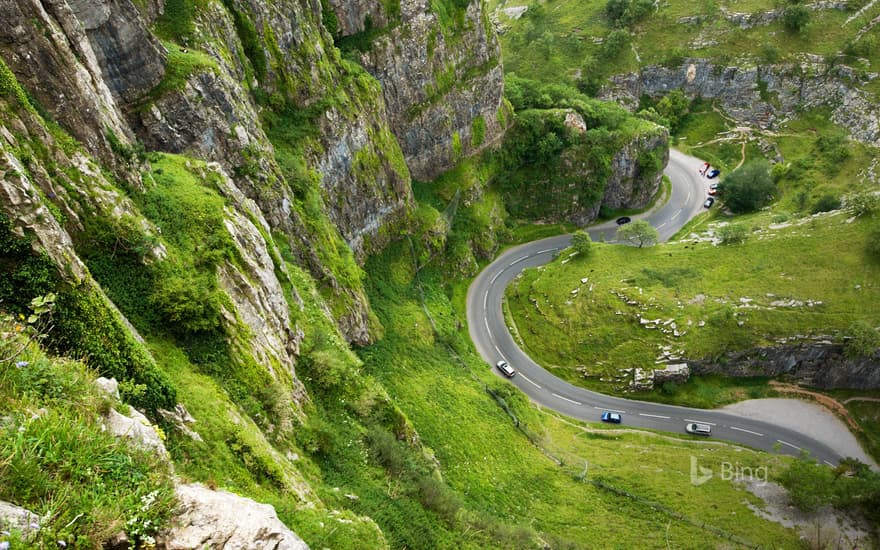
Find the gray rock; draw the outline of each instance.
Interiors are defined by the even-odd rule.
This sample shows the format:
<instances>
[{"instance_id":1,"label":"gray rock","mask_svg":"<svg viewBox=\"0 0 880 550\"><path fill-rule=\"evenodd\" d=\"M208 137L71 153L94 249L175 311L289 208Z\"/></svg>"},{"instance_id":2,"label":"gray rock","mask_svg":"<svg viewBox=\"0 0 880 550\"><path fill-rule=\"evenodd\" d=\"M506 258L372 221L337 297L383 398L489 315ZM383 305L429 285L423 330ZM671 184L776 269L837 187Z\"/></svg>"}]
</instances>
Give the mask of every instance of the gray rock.
<instances>
[{"instance_id":1,"label":"gray rock","mask_svg":"<svg viewBox=\"0 0 880 550\"><path fill-rule=\"evenodd\" d=\"M288 550L308 550L308 545L278 519L275 509L271 505L259 503L226 491L215 491L198 484L177 485L175 492L179 503L178 510L171 528L157 537L157 548L164 550L187 550L195 548L224 548L230 550L259 549Z\"/></svg>"},{"instance_id":2,"label":"gray rock","mask_svg":"<svg viewBox=\"0 0 880 550\"><path fill-rule=\"evenodd\" d=\"M39 530L42 519L37 515L26 509L4 501L0 501L0 530L5 531L14 530L18 530L24 533L32 532Z\"/></svg>"}]
</instances>

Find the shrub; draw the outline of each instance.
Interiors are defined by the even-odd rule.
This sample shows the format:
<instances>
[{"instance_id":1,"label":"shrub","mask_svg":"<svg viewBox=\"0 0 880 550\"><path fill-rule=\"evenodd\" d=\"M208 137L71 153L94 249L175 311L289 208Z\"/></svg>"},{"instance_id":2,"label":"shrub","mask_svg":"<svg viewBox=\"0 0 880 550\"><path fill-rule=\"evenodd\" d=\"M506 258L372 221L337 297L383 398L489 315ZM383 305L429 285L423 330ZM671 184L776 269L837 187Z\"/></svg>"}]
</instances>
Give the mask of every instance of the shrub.
<instances>
[{"instance_id":1,"label":"shrub","mask_svg":"<svg viewBox=\"0 0 880 550\"><path fill-rule=\"evenodd\" d=\"M811 15L809 9L802 5L791 5L786 7L783 14L783 25L790 31L799 33L805 30L809 23Z\"/></svg>"},{"instance_id":2,"label":"shrub","mask_svg":"<svg viewBox=\"0 0 880 550\"><path fill-rule=\"evenodd\" d=\"M754 211L761 207L771 199L776 187L771 177L769 163L760 159L759 161L750 161L729 174L719 185L719 191L723 195L725 204L733 213L742 213Z\"/></svg>"},{"instance_id":3,"label":"shrub","mask_svg":"<svg viewBox=\"0 0 880 550\"><path fill-rule=\"evenodd\" d=\"M850 337L843 348L846 356L852 359L863 357L871 357L880 347L880 333L869 323L863 320L859 320L850 325L848 332Z\"/></svg>"},{"instance_id":4,"label":"shrub","mask_svg":"<svg viewBox=\"0 0 880 550\"><path fill-rule=\"evenodd\" d=\"M617 231L617 238L622 241L627 241L633 244L637 244L639 248L656 244L659 240L659 232L645 220L637 220L621 227Z\"/></svg>"},{"instance_id":5,"label":"shrub","mask_svg":"<svg viewBox=\"0 0 880 550\"><path fill-rule=\"evenodd\" d=\"M577 253L578 252L583 258L589 255L591 251L592 241L589 234L583 230L577 230L572 236L571 245Z\"/></svg>"},{"instance_id":6,"label":"shrub","mask_svg":"<svg viewBox=\"0 0 880 550\"><path fill-rule=\"evenodd\" d=\"M743 224L728 224L718 229L718 235L722 244L736 244L744 242L748 236L748 230Z\"/></svg>"},{"instance_id":7,"label":"shrub","mask_svg":"<svg viewBox=\"0 0 880 550\"><path fill-rule=\"evenodd\" d=\"M841 202L838 197L830 194L825 194L817 200L812 209L813 214L835 210L841 208Z\"/></svg>"}]
</instances>

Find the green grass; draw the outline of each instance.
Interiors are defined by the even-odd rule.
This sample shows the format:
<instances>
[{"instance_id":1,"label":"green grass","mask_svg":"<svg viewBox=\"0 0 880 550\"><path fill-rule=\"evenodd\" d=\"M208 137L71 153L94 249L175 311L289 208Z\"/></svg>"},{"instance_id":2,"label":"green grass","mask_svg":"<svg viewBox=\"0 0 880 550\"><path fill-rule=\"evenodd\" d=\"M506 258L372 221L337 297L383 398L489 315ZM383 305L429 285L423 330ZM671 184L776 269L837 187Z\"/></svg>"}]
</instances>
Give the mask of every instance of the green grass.
<instances>
[{"instance_id":1,"label":"green grass","mask_svg":"<svg viewBox=\"0 0 880 550\"><path fill-rule=\"evenodd\" d=\"M153 535L167 523L174 504L170 468L155 452L136 449L106 431L99 417L115 405L93 385L96 374L80 362L48 356L34 344L25 345L23 335L16 333L14 325L5 319L0 324L3 339L0 345L0 396L2 416L0 422L0 500L23 506L43 518L40 530L25 537L30 547L56 547L59 540L78 548L100 548L122 529L127 530L133 543ZM10 540L7 532L0 534L0 541ZM24 350L16 356L13 350Z\"/></svg>"},{"instance_id":2,"label":"green grass","mask_svg":"<svg viewBox=\"0 0 880 550\"><path fill-rule=\"evenodd\" d=\"M528 526L542 538L577 547L595 545L598 540L622 547L663 545L669 523L670 543L682 548L706 545L705 532L646 505L645 501L665 502L671 510L756 542L783 547L797 545L792 534L741 509L743 500L754 500L728 482L714 483L703 492L686 481L690 454L698 453L701 461L731 460L753 464L769 461L772 470L782 466L778 458L762 454L732 452L726 446L716 449L645 433L596 431L595 425L585 428L534 408L523 395L498 379L469 346L466 327L455 322L464 317L463 298L467 283L464 279L447 285L441 268L426 268L420 273L426 304L437 327L435 331L420 304L417 282L405 245L396 245L368 263L370 299L386 330L384 339L360 352L367 372L378 380L418 429L422 442L439 462L444 480L461 496L464 511L442 539L430 539L429 544L445 543L464 548L486 545L491 547L511 545L508 538L485 541L467 527L473 524L473 514L479 511L511 525ZM591 482L600 481L638 495L638 500L624 499L599 488ZM521 431L514 426L510 417L486 388L494 392L520 421ZM524 540L516 547L531 547L537 539L523 532ZM535 444L563 460L561 466L544 454ZM587 482L581 477L585 462L589 464Z\"/></svg>"},{"instance_id":3,"label":"green grass","mask_svg":"<svg viewBox=\"0 0 880 550\"><path fill-rule=\"evenodd\" d=\"M798 220L789 228L771 229L767 213L740 220L753 231L743 245L721 246L686 240L643 249L621 246L596 244L590 259L575 259L563 265L559 259L546 267L528 271L508 289L509 308L527 350L534 358L567 380L584 383L579 368L596 377L617 377L621 368L652 367L660 346L669 345L680 356L691 359L718 357L728 350L747 349L793 335L845 334L852 321L862 318L876 325L880 320L874 304L880 297L880 266L865 257L866 220L846 223L846 214ZM640 326L637 315L650 319L674 320L684 335L679 338ZM770 305L776 300L820 301L816 306L784 307ZM597 385L620 390L624 382L610 382ZM621 293L639 305L628 305L611 292ZM581 291L574 297L570 291L576 288ZM741 298L751 300L746 308ZM590 278L585 285L579 279Z\"/></svg>"},{"instance_id":4,"label":"green grass","mask_svg":"<svg viewBox=\"0 0 880 550\"><path fill-rule=\"evenodd\" d=\"M699 3L677 0L668 2L629 29L632 34L632 47L641 60L628 48L611 62L589 65L584 62L590 56L603 62L601 40L611 32L610 23L604 14L605 0L578 2L563 0L532 2L498 0L489 3L502 25L510 27L501 37L506 71L548 82L576 82L578 69L588 69L595 74L585 76L602 78L614 73L628 72L649 64L679 64L684 57L712 58L721 63L753 64L766 62L769 54L774 62L791 62L804 52L833 59L842 52L852 51L847 46L859 30L880 13L880 6L875 6L861 17L847 24L844 22L855 12L830 9L811 12L811 23L803 33L793 33L785 29L781 21L744 30L724 18L718 8L740 13L760 13L776 7L766 2L741 2L733 0ZM880 58L876 44L880 32L875 28L861 39L855 56L847 55L842 59L862 70L876 71ZM529 5L525 15L516 21L496 9ZM679 18L702 15L705 20L697 24L680 23ZM694 47L695 42L711 42L703 47Z\"/></svg>"}]
</instances>

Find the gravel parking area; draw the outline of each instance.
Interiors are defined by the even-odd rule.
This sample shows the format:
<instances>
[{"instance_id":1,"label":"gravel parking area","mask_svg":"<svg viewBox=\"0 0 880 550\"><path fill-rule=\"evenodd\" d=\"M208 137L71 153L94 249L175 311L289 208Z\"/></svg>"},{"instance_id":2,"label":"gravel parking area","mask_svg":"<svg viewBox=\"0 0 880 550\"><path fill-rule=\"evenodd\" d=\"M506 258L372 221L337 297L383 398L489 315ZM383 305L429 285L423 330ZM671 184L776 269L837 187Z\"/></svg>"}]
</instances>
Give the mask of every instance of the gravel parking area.
<instances>
[{"instance_id":1,"label":"gravel parking area","mask_svg":"<svg viewBox=\"0 0 880 550\"><path fill-rule=\"evenodd\" d=\"M746 417L767 421L805 434L835 449L839 449L843 455L854 457L878 470L877 463L864 451L854 435L850 431L845 423L832 413L820 405L806 400L788 398L761 399L747 400L724 407L720 410Z\"/></svg>"}]
</instances>

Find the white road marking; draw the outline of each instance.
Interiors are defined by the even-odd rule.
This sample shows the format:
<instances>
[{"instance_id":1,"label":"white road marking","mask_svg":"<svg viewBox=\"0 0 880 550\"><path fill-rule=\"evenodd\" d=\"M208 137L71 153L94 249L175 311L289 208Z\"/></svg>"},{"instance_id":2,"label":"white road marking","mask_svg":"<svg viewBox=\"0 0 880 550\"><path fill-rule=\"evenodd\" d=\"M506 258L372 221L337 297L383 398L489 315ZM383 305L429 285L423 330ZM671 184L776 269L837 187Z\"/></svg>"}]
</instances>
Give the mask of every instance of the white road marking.
<instances>
[{"instance_id":1,"label":"white road marking","mask_svg":"<svg viewBox=\"0 0 880 550\"><path fill-rule=\"evenodd\" d=\"M487 310L488 292L488 291L487 291L484 296L483 304L485 312Z\"/></svg>"},{"instance_id":2,"label":"white road marking","mask_svg":"<svg viewBox=\"0 0 880 550\"><path fill-rule=\"evenodd\" d=\"M490 339L493 339L491 331L489 327L488 318L484 318L484 320L488 335L489 335Z\"/></svg>"},{"instance_id":3,"label":"white road marking","mask_svg":"<svg viewBox=\"0 0 880 550\"><path fill-rule=\"evenodd\" d=\"M730 426L730 429L738 431L747 433L761 437L765 436L764 435L764 434L741 428L733 426Z\"/></svg>"},{"instance_id":4,"label":"white road marking","mask_svg":"<svg viewBox=\"0 0 880 550\"><path fill-rule=\"evenodd\" d=\"M801 452L802 448L782 440L777 440L777 442L795 449Z\"/></svg>"},{"instance_id":5,"label":"white road marking","mask_svg":"<svg viewBox=\"0 0 880 550\"><path fill-rule=\"evenodd\" d=\"M615 412L620 414L624 414L627 412L622 410L609 409L596 406L592 408L599 410L611 412Z\"/></svg>"},{"instance_id":6,"label":"white road marking","mask_svg":"<svg viewBox=\"0 0 880 550\"><path fill-rule=\"evenodd\" d=\"M541 389L541 386L536 383L521 373L519 373L520 376L528 382L535 386L536 388Z\"/></svg>"},{"instance_id":7,"label":"white road marking","mask_svg":"<svg viewBox=\"0 0 880 550\"><path fill-rule=\"evenodd\" d=\"M498 278L503 272L503 271L504 270L500 271L490 280L490 286L493 285Z\"/></svg>"},{"instance_id":8,"label":"white road marking","mask_svg":"<svg viewBox=\"0 0 880 550\"><path fill-rule=\"evenodd\" d=\"M837 467L834 464L826 460L825 459L824 463L831 467Z\"/></svg>"},{"instance_id":9,"label":"white road marking","mask_svg":"<svg viewBox=\"0 0 880 550\"><path fill-rule=\"evenodd\" d=\"M665 223L661 224L657 227L659 229L664 227L668 222L663 222Z\"/></svg>"},{"instance_id":10,"label":"white road marking","mask_svg":"<svg viewBox=\"0 0 880 550\"><path fill-rule=\"evenodd\" d=\"M665 419L670 419L670 417L669 416L655 415L653 414L639 413L639 416L649 417Z\"/></svg>"},{"instance_id":11,"label":"white road marking","mask_svg":"<svg viewBox=\"0 0 880 550\"><path fill-rule=\"evenodd\" d=\"M510 267L516 264L529 258L528 254L515 260L511 263L510 263L508 267Z\"/></svg>"},{"instance_id":12,"label":"white road marking","mask_svg":"<svg viewBox=\"0 0 880 550\"><path fill-rule=\"evenodd\" d=\"M573 400L559 395L555 393L552 393L553 396L576 405L581 405L582 403Z\"/></svg>"},{"instance_id":13,"label":"white road marking","mask_svg":"<svg viewBox=\"0 0 880 550\"><path fill-rule=\"evenodd\" d=\"M684 420L687 422L699 423L703 424L707 424L711 426L716 426L717 424L710 422L699 420L689 419L685 418Z\"/></svg>"},{"instance_id":14,"label":"white road marking","mask_svg":"<svg viewBox=\"0 0 880 550\"><path fill-rule=\"evenodd\" d=\"M679 209L670 219L669 221L675 220L682 211L682 209Z\"/></svg>"},{"instance_id":15,"label":"white road marking","mask_svg":"<svg viewBox=\"0 0 880 550\"><path fill-rule=\"evenodd\" d=\"M537 254L543 254L549 252L554 252L558 250L557 248L550 248L552 249L548 249L542 250L537 252Z\"/></svg>"},{"instance_id":16,"label":"white road marking","mask_svg":"<svg viewBox=\"0 0 880 550\"><path fill-rule=\"evenodd\" d=\"M687 197L685 203L689 202L691 196L691 192L689 189Z\"/></svg>"},{"instance_id":17,"label":"white road marking","mask_svg":"<svg viewBox=\"0 0 880 550\"><path fill-rule=\"evenodd\" d=\"M496 351L503 360L506 360L506 358L503 354L500 349L497 345L494 345L494 347Z\"/></svg>"}]
</instances>

